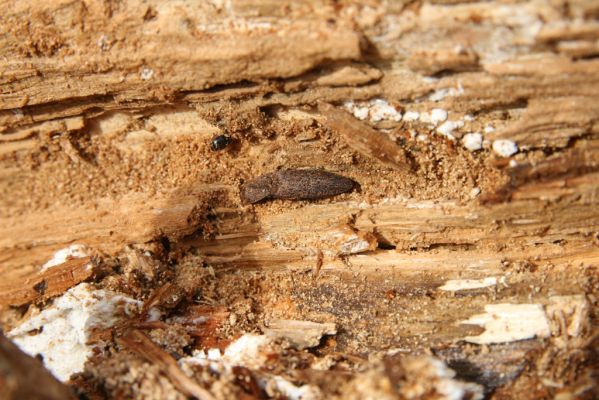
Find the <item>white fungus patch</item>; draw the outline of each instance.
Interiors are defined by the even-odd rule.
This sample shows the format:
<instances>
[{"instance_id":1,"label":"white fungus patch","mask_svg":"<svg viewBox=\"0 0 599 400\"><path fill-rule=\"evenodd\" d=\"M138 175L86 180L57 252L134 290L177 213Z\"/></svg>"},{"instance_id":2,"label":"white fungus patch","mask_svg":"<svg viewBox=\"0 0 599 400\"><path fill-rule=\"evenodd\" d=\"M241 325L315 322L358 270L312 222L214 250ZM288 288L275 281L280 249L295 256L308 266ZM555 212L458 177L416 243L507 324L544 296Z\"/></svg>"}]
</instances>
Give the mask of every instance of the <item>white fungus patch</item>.
<instances>
[{"instance_id":1,"label":"white fungus patch","mask_svg":"<svg viewBox=\"0 0 599 400\"><path fill-rule=\"evenodd\" d=\"M483 145L483 137L480 133L476 132L474 133L469 133L465 135L462 139L462 143L464 147L468 150L472 152L477 151L482 149Z\"/></svg>"},{"instance_id":2,"label":"white fungus patch","mask_svg":"<svg viewBox=\"0 0 599 400\"><path fill-rule=\"evenodd\" d=\"M403 116L403 120L406 121L415 121L419 119L420 115L420 113L416 111L406 111L404 115Z\"/></svg>"},{"instance_id":3,"label":"white fungus patch","mask_svg":"<svg viewBox=\"0 0 599 400\"><path fill-rule=\"evenodd\" d=\"M208 365L217 371L223 368L230 368L234 366L243 366L252 369L259 369L266 363L267 359L273 339L265 335L245 334L228 346L222 355L219 349L210 349L206 352L200 350L194 351L193 356L184 357L179 360L179 364L182 366L186 364L193 365Z\"/></svg>"},{"instance_id":4,"label":"white fungus patch","mask_svg":"<svg viewBox=\"0 0 599 400\"><path fill-rule=\"evenodd\" d=\"M381 99L374 99L370 101L370 119L374 122L378 122L384 120L389 120L397 122L401 121L402 116L400 112L399 112L385 100Z\"/></svg>"},{"instance_id":5,"label":"white fungus patch","mask_svg":"<svg viewBox=\"0 0 599 400\"><path fill-rule=\"evenodd\" d=\"M318 387L306 384L301 386L295 385L286 379L280 376L276 376L268 380L264 378L258 380L258 384L263 388L269 397L280 397L276 394L282 394L286 398L290 400L315 400L323 398L322 394Z\"/></svg>"},{"instance_id":6,"label":"white fungus patch","mask_svg":"<svg viewBox=\"0 0 599 400\"><path fill-rule=\"evenodd\" d=\"M437 124L442 122L446 120L448 116L448 112L442 109L436 108L431 111L431 121L433 124Z\"/></svg>"},{"instance_id":7,"label":"white fungus patch","mask_svg":"<svg viewBox=\"0 0 599 400\"><path fill-rule=\"evenodd\" d=\"M151 307L148 311L146 321L148 322L159 321L161 318L163 314L162 314L161 310L156 307Z\"/></svg>"},{"instance_id":8,"label":"white fungus patch","mask_svg":"<svg viewBox=\"0 0 599 400\"><path fill-rule=\"evenodd\" d=\"M436 129L437 133L448 138L452 140L455 140L455 136L453 134L454 131L464 126L464 123L461 121L453 121L449 120L444 122Z\"/></svg>"},{"instance_id":9,"label":"white fungus patch","mask_svg":"<svg viewBox=\"0 0 599 400\"><path fill-rule=\"evenodd\" d=\"M345 109L352 113L357 119L364 120L368 119L372 122L390 121L399 122L402 118L402 114L384 99L373 99L367 102L360 102L356 103L352 101L345 102L344 105Z\"/></svg>"},{"instance_id":10,"label":"white fungus patch","mask_svg":"<svg viewBox=\"0 0 599 400\"><path fill-rule=\"evenodd\" d=\"M353 113L355 117L361 120L363 120L367 119L369 115L369 111L368 107L356 107L358 108L354 109Z\"/></svg>"},{"instance_id":11,"label":"white fungus patch","mask_svg":"<svg viewBox=\"0 0 599 400\"><path fill-rule=\"evenodd\" d=\"M145 65L140 71L140 78L143 80L150 80L153 76L155 71Z\"/></svg>"},{"instance_id":12,"label":"white fungus patch","mask_svg":"<svg viewBox=\"0 0 599 400\"><path fill-rule=\"evenodd\" d=\"M344 104L344 108L348 111L352 113L357 119L361 120L365 120L368 116L369 111L368 107L364 106L360 106L355 103L352 101L346 101Z\"/></svg>"},{"instance_id":13,"label":"white fungus patch","mask_svg":"<svg viewBox=\"0 0 599 400\"><path fill-rule=\"evenodd\" d=\"M454 291L469 290L483 288L497 285L497 277L487 277L482 279L469 279L453 280L449 280L442 286L438 288L439 290L450 291Z\"/></svg>"},{"instance_id":14,"label":"white fungus patch","mask_svg":"<svg viewBox=\"0 0 599 400\"><path fill-rule=\"evenodd\" d=\"M112 326L124 315L130 315L138 311L142 303L128 297L112 292L104 290L95 290L90 284L81 283L57 298L51 306L26 320L7 334L23 351L32 356L42 354L44 364L60 381L67 381L72 374L83 371L84 365L93 350L93 345L87 344L91 333L96 329L105 329Z\"/></svg>"},{"instance_id":15,"label":"white fungus patch","mask_svg":"<svg viewBox=\"0 0 599 400\"><path fill-rule=\"evenodd\" d=\"M518 147L516 143L510 140L498 139L493 142L492 147L495 153L502 157L509 157L518 152Z\"/></svg>"},{"instance_id":16,"label":"white fungus patch","mask_svg":"<svg viewBox=\"0 0 599 400\"><path fill-rule=\"evenodd\" d=\"M485 328L484 332L477 336L466 336L463 340L473 343L480 344L503 343L535 338L545 338L550 336L551 332L548 319L542 305L538 304L517 304L504 303L500 304L489 304L485 306L485 313L475 315L460 323L465 324L478 325Z\"/></svg>"},{"instance_id":17,"label":"white fungus patch","mask_svg":"<svg viewBox=\"0 0 599 400\"><path fill-rule=\"evenodd\" d=\"M69 259L74 258L81 258L85 257L89 255L88 249L85 245L77 244L73 244L73 245L55 252L52 258L42 266L41 271L44 271L54 266L59 265L65 262Z\"/></svg>"},{"instance_id":18,"label":"white fungus patch","mask_svg":"<svg viewBox=\"0 0 599 400\"><path fill-rule=\"evenodd\" d=\"M264 335L246 334L241 337L237 340L229 345L225 350L222 360L233 365L238 365L256 369L260 368L267 362L267 351L263 351L272 345L272 340L268 337Z\"/></svg>"},{"instance_id":19,"label":"white fungus patch","mask_svg":"<svg viewBox=\"0 0 599 400\"><path fill-rule=\"evenodd\" d=\"M194 365L207 366L215 372L232 372L233 367L240 366L257 371L265 365L268 360L268 356L272 353L273 338L265 335L245 334L227 347L222 355L218 349L211 349L206 352L196 350L192 356L181 358L178 362L184 372L191 376L193 372L189 369ZM278 393L282 394L289 399L306 400L310 399L314 400L322 398L320 391L317 387L310 385L297 386L280 376L265 375L257 379L258 385L273 397Z\"/></svg>"}]
</instances>

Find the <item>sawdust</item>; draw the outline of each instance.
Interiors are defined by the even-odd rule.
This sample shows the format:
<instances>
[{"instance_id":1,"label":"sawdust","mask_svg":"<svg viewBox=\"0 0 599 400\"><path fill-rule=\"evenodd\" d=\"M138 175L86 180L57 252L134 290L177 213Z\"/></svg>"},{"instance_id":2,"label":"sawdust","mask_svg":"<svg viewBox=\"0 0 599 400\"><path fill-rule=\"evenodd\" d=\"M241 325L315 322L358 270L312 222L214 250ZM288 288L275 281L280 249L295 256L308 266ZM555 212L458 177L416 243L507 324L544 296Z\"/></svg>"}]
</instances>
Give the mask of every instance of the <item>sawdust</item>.
<instances>
[{"instance_id":1,"label":"sawdust","mask_svg":"<svg viewBox=\"0 0 599 400\"><path fill-rule=\"evenodd\" d=\"M360 183L361 192L342 196L341 199L372 202L399 196L421 200L432 199L448 199L469 200L471 190L476 187L490 192L504 184L507 178L503 172L488 162L488 154L474 154L442 138L433 138L427 143L419 142L405 131L399 130L395 133L397 144L405 149L415 165L414 171L403 173L381 166L350 149L338 135L316 122L282 121L259 110L240 116L228 105L217 110L198 114L232 137L234 144L222 152L210 151L210 136L205 130L169 138L161 138L162 131L150 132L151 138L139 143L139 152L120 145L130 133L149 129L147 119L158 114L150 110L141 115L130 115L123 129L114 135L99 132L93 127L111 116L101 116L87 122L88 126L78 133L65 134L78 152L74 158L65 153L60 134L49 137L35 151L4 156L3 163L24 166L18 173L3 180L4 190L11 195L0 198L2 215L12 217L42 209L93 205L102 198L121 199L126 193L137 192L149 196L176 192L180 195L191 193L200 186L217 186L225 188L227 194L216 207L240 207L238 192L241 182L279 169L302 168L323 168L354 179ZM298 144L294 137L311 136L318 139ZM275 212L278 201L258 207ZM285 207L301 207L301 203L286 203Z\"/></svg>"}]
</instances>

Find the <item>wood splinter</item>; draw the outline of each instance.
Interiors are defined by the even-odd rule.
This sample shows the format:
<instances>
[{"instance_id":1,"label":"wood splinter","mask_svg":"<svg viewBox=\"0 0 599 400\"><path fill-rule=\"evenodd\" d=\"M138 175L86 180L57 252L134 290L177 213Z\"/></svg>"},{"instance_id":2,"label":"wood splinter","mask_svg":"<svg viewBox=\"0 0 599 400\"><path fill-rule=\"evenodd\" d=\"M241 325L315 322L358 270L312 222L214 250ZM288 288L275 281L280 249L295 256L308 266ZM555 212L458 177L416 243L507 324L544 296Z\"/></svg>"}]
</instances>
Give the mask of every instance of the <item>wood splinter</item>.
<instances>
[{"instance_id":1,"label":"wood splinter","mask_svg":"<svg viewBox=\"0 0 599 400\"><path fill-rule=\"evenodd\" d=\"M358 120L348 113L328 103L318 103L318 111L327 118L323 123L327 127L341 135L349 146L356 151L368 158L375 159L383 165L401 172L410 172L411 166L409 161L403 148L380 132L365 123Z\"/></svg>"}]
</instances>

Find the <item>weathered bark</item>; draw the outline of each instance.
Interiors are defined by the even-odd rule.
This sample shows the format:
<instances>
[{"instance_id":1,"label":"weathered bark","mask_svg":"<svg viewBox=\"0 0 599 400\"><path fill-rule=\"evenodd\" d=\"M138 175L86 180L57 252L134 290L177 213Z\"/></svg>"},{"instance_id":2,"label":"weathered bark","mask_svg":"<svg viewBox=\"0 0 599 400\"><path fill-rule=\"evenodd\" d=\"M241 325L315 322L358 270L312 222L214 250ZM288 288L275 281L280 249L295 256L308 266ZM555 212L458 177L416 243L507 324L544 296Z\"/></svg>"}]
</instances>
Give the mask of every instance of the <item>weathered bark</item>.
<instances>
[{"instance_id":1,"label":"weathered bark","mask_svg":"<svg viewBox=\"0 0 599 400\"><path fill-rule=\"evenodd\" d=\"M23 353L12 343L0 333L0 389L2 394L2 398L7 400L14 399L74 399L75 397L71 390L65 385L61 383L44 368L40 360L37 360Z\"/></svg>"}]
</instances>

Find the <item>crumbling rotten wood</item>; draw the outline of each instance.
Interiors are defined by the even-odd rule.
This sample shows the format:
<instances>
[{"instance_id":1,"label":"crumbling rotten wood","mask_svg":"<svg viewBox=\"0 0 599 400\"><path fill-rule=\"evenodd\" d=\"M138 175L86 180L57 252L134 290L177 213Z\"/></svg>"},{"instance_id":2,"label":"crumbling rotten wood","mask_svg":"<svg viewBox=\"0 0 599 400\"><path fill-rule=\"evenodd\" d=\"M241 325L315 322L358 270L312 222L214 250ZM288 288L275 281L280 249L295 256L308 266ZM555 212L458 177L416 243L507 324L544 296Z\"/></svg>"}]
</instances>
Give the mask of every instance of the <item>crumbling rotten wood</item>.
<instances>
[{"instance_id":1,"label":"crumbling rotten wood","mask_svg":"<svg viewBox=\"0 0 599 400\"><path fill-rule=\"evenodd\" d=\"M131 330L124 336L119 339L127 348L149 361L161 367L162 371L171 381L177 389L187 396L192 396L200 400L210 400L214 399L210 392L203 388L193 380L191 379L181 370L176 361L172 356L155 344L142 332L138 330Z\"/></svg>"}]
</instances>

